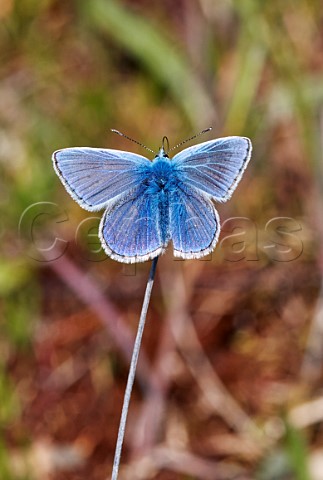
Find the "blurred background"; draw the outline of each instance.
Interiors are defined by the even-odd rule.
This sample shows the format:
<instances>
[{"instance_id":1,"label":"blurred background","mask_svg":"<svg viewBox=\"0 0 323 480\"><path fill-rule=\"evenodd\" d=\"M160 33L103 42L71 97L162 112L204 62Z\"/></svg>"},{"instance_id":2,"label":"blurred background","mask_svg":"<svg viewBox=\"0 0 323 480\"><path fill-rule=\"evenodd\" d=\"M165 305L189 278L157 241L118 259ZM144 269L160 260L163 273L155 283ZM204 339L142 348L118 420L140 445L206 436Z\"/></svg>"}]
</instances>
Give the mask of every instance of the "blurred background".
<instances>
[{"instance_id":1,"label":"blurred background","mask_svg":"<svg viewBox=\"0 0 323 480\"><path fill-rule=\"evenodd\" d=\"M159 261L127 429L120 479L323 480L323 310L322 143L323 121L323 4L318 0L293 0L262 2L255 0L182 0L174 1L122 0L0 0L0 202L1 208L0 319L0 480L98 480L109 478L131 351L150 265L124 266L105 257L96 235L100 215L83 211L64 190L51 165L52 151L69 146L93 146L130 150L145 155L145 150L110 132L114 127L157 151L163 135L169 136L171 146L209 126L214 129L192 143L226 135L243 135L252 138L254 149L251 163L231 201L218 207L223 226L219 245L213 254L202 261L174 261L171 248Z\"/></svg>"}]
</instances>

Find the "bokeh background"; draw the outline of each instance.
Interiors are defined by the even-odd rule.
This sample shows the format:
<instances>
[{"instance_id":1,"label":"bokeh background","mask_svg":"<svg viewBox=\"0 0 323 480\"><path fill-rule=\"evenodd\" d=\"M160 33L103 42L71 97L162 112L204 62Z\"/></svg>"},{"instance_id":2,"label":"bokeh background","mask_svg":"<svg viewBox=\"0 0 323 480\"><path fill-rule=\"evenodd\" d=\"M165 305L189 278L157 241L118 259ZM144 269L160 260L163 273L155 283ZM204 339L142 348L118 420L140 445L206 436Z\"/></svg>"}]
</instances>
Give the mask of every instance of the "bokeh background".
<instances>
[{"instance_id":1,"label":"bokeh background","mask_svg":"<svg viewBox=\"0 0 323 480\"><path fill-rule=\"evenodd\" d=\"M218 249L204 261L174 261L171 250L159 261L127 431L120 479L323 480L323 408L322 373L323 345L322 254L323 12L320 0L218 0L157 0L0 0L0 191L1 219L0 310L1 314L0 359L0 480L101 480L109 477L133 340L150 265L124 266L103 256L97 236L98 217L82 210L64 190L51 165L51 153L58 148L87 145L124 149L146 154L141 148L110 132L114 127L157 151L163 135L168 135L171 146L209 126L214 128L199 141L227 135L244 135L253 139L254 153L246 174L230 202L218 208L224 226Z\"/></svg>"}]
</instances>

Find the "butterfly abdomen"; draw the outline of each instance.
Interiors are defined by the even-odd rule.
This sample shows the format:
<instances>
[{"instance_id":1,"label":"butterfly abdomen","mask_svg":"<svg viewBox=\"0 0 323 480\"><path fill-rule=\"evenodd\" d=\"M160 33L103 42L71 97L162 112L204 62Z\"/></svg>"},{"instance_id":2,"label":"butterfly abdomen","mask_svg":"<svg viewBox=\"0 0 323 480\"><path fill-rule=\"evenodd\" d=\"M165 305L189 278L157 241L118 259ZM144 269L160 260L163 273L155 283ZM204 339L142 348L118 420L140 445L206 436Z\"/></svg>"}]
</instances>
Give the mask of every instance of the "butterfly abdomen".
<instances>
[{"instance_id":1,"label":"butterfly abdomen","mask_svg":"<svg viewBox=\"0 0 323 480\"><path fill-rule=\"evenodd\" d=\"M164 159L159 157L151 164L151 168L143 181L143 185L145 194L153 198L154 210L153 214L160 227L160 232L162 244L166 246L169 240L170 235L169 232L169 206L170 192L174 190L176 182L176 179L174 174L173 167L169 159Z\"/></svg>"}]
</instances>

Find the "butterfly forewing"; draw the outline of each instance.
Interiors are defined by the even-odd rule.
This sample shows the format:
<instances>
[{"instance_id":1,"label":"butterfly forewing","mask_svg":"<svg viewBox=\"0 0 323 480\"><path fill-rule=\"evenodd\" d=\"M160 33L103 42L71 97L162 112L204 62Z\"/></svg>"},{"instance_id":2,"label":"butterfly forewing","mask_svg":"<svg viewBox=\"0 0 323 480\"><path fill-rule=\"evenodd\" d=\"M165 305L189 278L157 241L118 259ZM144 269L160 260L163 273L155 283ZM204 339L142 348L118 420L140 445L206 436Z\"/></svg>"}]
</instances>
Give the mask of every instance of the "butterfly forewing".
<instances>
[{"instance_id":1,"label":"butterfly forewing","mask_svg":"<svg viewBox=\"0 0 323 480\"><path fill-rule=\"evenodd\" d=\"M133 153L110 149L88 148L69 148L57 151L53 155L54 168L68 192L82 207L90 211L97 211L105 207L112 199L129 191L137 187L145 171L150 168L151 162L144 157Z\"/></svg>"},{"instance_id":2,"label":"butterfly forewing","mask_svg":"<svg viewBox=\"0 0 323 480\"><path fill-rule=\"evenodd\" d=\"M244 137L226 137L220 139L208 141L188 148L175 155L173 159L177 171L183 182L209 195L218 201L223 202L230 198L238 183L250 159L251 153L251 143L249 139Z\"/></svg>"}]
</instances>

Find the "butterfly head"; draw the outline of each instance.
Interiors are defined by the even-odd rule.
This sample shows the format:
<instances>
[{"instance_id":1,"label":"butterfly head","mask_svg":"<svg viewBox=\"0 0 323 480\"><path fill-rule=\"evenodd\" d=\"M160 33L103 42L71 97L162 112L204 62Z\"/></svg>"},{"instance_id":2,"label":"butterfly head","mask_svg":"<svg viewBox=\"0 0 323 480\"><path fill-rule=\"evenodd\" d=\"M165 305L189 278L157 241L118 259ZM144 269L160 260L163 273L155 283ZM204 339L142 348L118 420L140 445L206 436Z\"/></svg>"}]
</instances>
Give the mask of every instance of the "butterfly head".
<instances>
[{"instance_id":1,"label":"butterfly head","mask_svg":"<svg viewBox=\"0 0 323 480\"><path fill-rule=\"evenodd\" d=\"M162 140L162 145L159 150L158 155L156 155L156 158L169 158L168 154L169 150L169 141L167 137L165 135Z\"/></svg>"}]
</instances>

